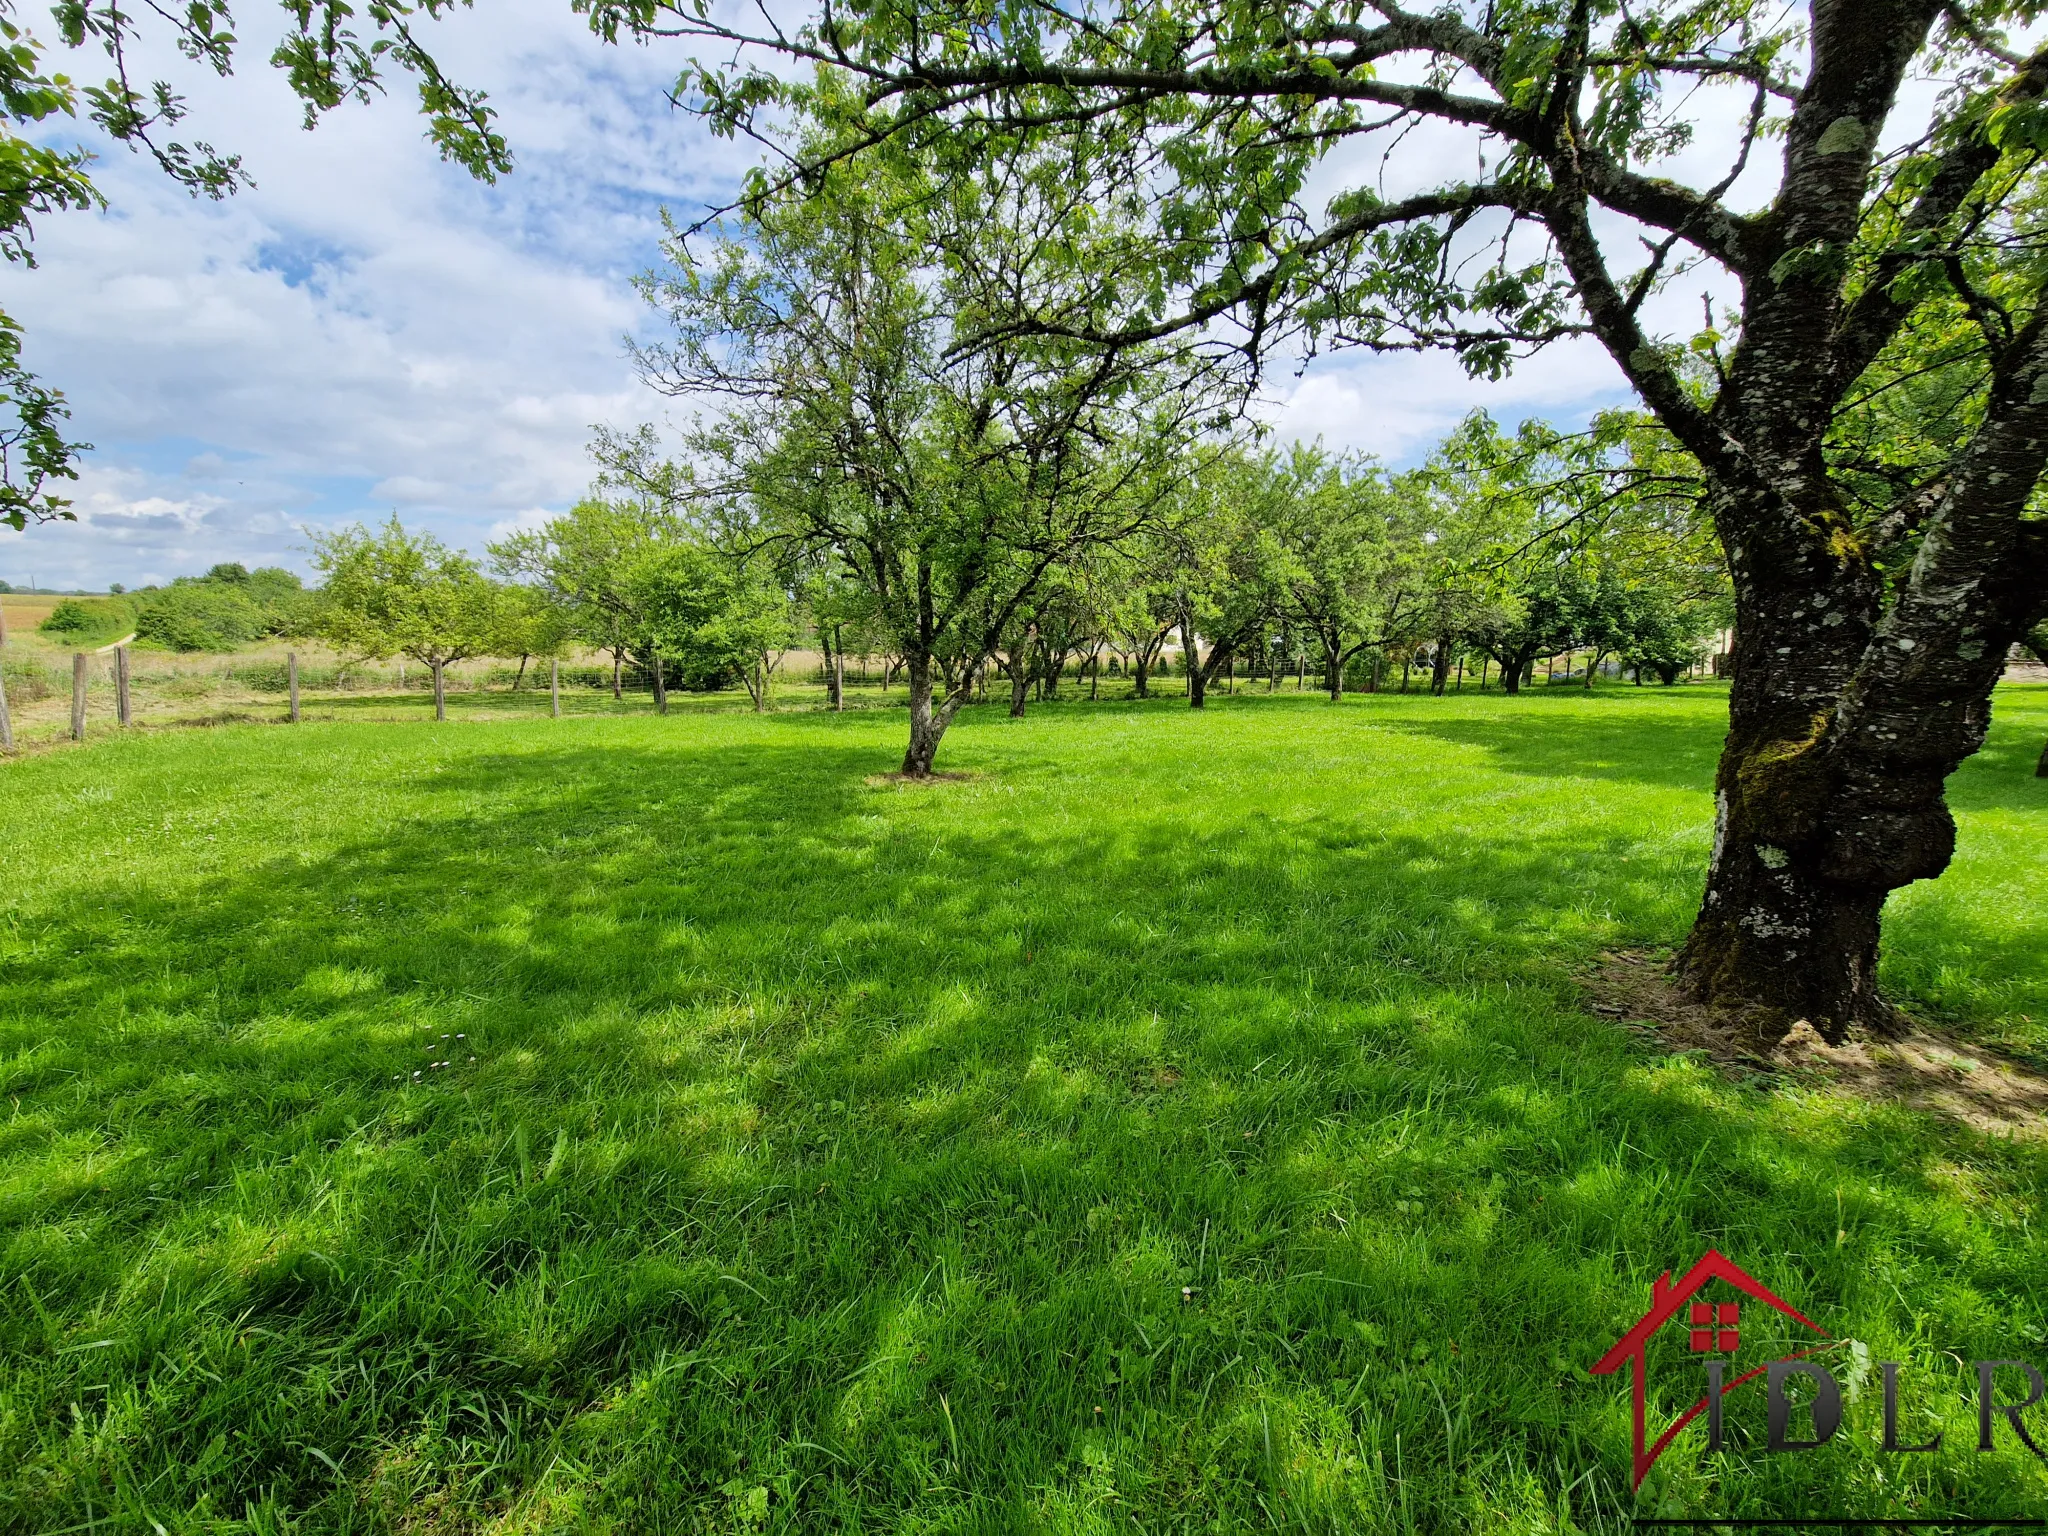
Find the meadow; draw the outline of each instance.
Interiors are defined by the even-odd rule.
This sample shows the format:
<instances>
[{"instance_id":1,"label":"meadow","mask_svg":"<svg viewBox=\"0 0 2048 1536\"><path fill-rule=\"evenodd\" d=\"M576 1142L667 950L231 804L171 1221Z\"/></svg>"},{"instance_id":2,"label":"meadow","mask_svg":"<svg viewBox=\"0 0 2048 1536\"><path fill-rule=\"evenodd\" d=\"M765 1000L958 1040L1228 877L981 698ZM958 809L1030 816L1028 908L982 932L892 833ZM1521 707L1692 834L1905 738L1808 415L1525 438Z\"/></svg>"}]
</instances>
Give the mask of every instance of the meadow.
<instances>
[{"instance_id":1,"label":"meadow","mask_svg":"<svg viewBox=\"0 0 2048 1536\"><path fill-rule=\"evenodd\" d=\"M347 698L309 701L309 724L134 732L0 764L0 1532L1621 1531L1632 1515L2038 1516L2048 1470L2007 1436L1978 1454L1970 1360L2048 1360L2048 1146L1771 1073L1731 1074L1591 1012L1573 980L1605 950L1659 951L1682 938L1701 885L1725 692L1694 686L1476 697L1235 695L1196 715L1176 699L966 711L940 755L958 782L898 786L902 710L752 714L716 703L548 720L545 695L483 696L498 718L374 720ZM2048 687L2003 688L1990 744L1953 782L1962 840L1954 868L1891 904L1886 985L1934 1028L2048 1069L2048 782L2031 777L2048 721ZM1759 1401L1731 1399L1729 1448L1709 1456L1691 1429L1631 1496L1627 1386L1585 1370L1647 1306L1653 1278L1717 1246L1828 1329L1852 1400L1836 1443L1806 1455L1764 1455ZM1946 1428L1938 1453L1882 1455L1873 1360L1905 1361L1908 1439ZM1699 1390L1681 1352L1652 1402L1660 1423Z\"/></svg>"}]
</instances>

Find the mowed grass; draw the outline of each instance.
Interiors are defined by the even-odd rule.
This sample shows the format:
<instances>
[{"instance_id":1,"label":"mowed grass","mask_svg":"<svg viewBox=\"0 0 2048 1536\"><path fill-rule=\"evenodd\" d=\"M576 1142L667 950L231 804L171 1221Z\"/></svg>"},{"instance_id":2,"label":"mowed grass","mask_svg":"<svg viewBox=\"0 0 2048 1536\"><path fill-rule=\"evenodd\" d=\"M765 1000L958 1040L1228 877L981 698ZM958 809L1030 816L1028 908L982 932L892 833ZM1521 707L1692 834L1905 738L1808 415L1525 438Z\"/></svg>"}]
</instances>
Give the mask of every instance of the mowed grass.
<instances>
[{"instance_id":1,"label":"mowed grass","mask_svg":"<svg viewBox=\"0 0 2048 1536\"><path fill-rule=\"evenodd\" d=\"M1604 946L1678 941L1701 884L1725 694L1704 687L1478 698L1236 696L1196 716L1175 701L967 713L941 757L971 780L918 789L871 781L901 755L901 711L230 728L115 739L0 767L0 1506L4 1531L1618 1531L1630 1515L2039 1515L2048 1475L2009 1435L1977 1454L1971 1360L2048 1360L2044 1146L1780 1082L1734 1082L1582 1011L1569 977ZM1730 1450L1710 1457L1691 1428L1631 1498L1627 1383L1585 1369L1648 1305L1651 1279L1717 1245L1868 1359L1905 1361L1906 1438L1947 1427L1939 1454L1881 1455L1878 1380L1848 1345L1831 1357L1854 1399L1837 1443L1809 1455L1764 1455L1757 1388L1730 1398ZM1989 749L1956 779L1962 849L1950 874L1895 901L1887 973L1895 990L1963 1038L2048 1050L2048 784L2033 779L2048 690L2006 689ZM1652 1433L1701 1390L1681 1343L1656 1356Z\"/></svg>"}]
</instances>

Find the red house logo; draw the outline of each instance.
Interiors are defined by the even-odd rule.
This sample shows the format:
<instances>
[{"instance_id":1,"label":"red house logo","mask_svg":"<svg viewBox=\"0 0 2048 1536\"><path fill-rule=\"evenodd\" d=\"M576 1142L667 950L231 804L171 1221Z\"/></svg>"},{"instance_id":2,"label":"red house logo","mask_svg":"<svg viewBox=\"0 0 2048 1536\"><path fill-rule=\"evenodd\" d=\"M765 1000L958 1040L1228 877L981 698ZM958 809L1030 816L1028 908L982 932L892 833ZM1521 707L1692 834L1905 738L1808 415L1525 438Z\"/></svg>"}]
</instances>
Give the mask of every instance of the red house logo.
<instances>
[{"instance_id":1,"label":"red house logo","mask_svg":"<svg viewBox=\"0 0 2048 1536\"><path fill-rule=\"evenodd\" d=\"M1653 1283L1651 1309L1589 1370L1596 1375L1614 1375L1626 1361L1632 1368L1633 1487L1639 1488L1644 1476L1677 1434L1701 1412L1712 1409L1712 1425L1718 1425L1719 1403L1708 1400L1769 1371L1767 1363L1725 1381L1721 1370L1709 1369L1709 1395L1702 1396L1646 1447L1647 1345L1668 1324L1677 1323L1686 1333L1688 1350L1696 1355L1733 1354L1741 1343L1741 1302L1694 1300L1710 1281L1718 1280L1826 1338L1823 1330L1718 1251L1711 1249L1675 1284L1668 1270ZM1814 1352L1808 1349L1782 1358L1790 1361Z\"/></svg>"}]
</instances>

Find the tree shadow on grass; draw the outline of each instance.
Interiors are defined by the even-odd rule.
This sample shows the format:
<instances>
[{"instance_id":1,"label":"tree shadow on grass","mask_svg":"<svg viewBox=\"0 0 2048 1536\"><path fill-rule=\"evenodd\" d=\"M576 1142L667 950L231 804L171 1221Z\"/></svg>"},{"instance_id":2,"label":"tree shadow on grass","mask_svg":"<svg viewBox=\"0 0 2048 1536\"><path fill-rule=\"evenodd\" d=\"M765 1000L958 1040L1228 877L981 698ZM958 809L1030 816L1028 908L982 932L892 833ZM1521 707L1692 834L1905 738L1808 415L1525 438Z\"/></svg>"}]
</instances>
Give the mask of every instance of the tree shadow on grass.
<instances>
[{"instance_id":1,"label":"tree shadow on grass","mask_svg":"<svg viewBox=\"0 0 2048 1536\"><path fill-rule=\"evenodd\" d=\"M1836 1329L1896 1359L1921 1328L1967 1358L2009 1355L2027 1267L2026 1224L1984 1227L1980 1203L2033 1213L2043 1157L1905 1115L1729 1086L1696 1063L1654 1058L1561 1002L1555 919L1595 895L1624 918L1668 900L1669 867L1589 863L1548 835L1447 838L1265 816L1060 818L1052 791L1020 810L999 782L912 796L864 786L874 750L804 743L460 755L418 788L416 811L330 851L274 858L184 897L142 889L28 909L0 994L6 1094L21 1104L0 1145L4 1254L0 1525L267 1508L319 1530L391 1523L815 1529L1230 1528L1441 1529L1556 1520L1567 1484L1582 1527L1618 1516L1626 1396L1582 1369L1643 1306L1649 1277L1717 1243ZM1832 1459L1771 1457L1718 1484L1674 1455L1665 1492L1683 1508L1734 1514L1832 1506L1846 1479L1888 1512L1867 1446ZM1928 1459L1975 1513L2001 1513L2042 1489L2030 1462L1958 1454Z\"/></svg>"},{"instance_id":2,"label":"tree shadow on grass","mask_svg":"<svg viewBox=\"0 0 2048 1536\"><path fill-rule=\"evenodd\" d=\"M1496 698L1494 711L1480 716L1464 711L1432 718L1431 710L1446 701L1419 698L1403 702L1407 707L1375 711L1374 725L1487 751L1490 766L1509 773L1552 780L1580 778L1609 779L1677 789L1710 790L1726 727L1724 712L1697 710L1692 696L1642 700L1595 695L1547 696L1541 692L1512 699Z\"/></svg>"}]
</instances>

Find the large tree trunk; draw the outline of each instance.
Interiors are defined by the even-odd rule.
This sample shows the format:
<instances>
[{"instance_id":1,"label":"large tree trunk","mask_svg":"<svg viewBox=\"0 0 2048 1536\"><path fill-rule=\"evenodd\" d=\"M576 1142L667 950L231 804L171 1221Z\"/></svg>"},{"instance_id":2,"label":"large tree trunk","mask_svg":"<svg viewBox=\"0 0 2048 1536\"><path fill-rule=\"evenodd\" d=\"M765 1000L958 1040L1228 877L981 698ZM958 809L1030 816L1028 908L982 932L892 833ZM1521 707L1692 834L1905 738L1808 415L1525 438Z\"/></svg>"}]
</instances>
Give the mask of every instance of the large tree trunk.
<instances>
[{"instance_id":1,"label":"large tree trunk","mask_svg":"<svg viewBox=\"0 0 2048 1536\"><path fill-rule=\"evenodd\" d=\"M1827 631L1800 615L1806 592L1758 591L1754 583L1738 635L1729 733L1716 777L1716 830L1703 904L1677 965L1684 982L1703 1001L1770 1010L1765 1021L1774 1031L1802 1018L1837 1042L1854 1023L1887 1028L1893 1018L1876 987L1880 911L1891 888L1905 882L1853 855L1841 836L1856 830L1843 822L1842 773L1827 741L1840 690L1869 631L1874 592ZM1917 866L1930 876L1945 866L1954 840L1938 777L1931 784L1899 782L1885 799L1919 823Z\"/></svg>"},{"instance_id":2,"label":"large tree trunk","mask_svg":"<svg viewBox=\"0 0 2048 1536\"><path fill-rule=\"evenodd\" d=\"M1189 624L1183 622L1181 629L1183 652L1183 664L1186 673L1189 705L1193 709L1205 708L1206 679L1203 666L1199 662L1194 635Z\"/></svg>"},{"instance_id":3,"label":"large tree trunk","mask_svg":"<svg viewBox=\"0 0 2048 1536\"><path fill-rule=\"evenodd\" d=\"M1521 687L1522 673L1522 664L1519 657L1502 659L1501 681L1504 693L1517 696Z\"/></svg>"},{"instance_id":4,"label":"large tree trunk","mask_svg":"<svg viewBox=\"0 0 2048 1536\"><path fill-rule=\"evenodd\" d=\"M2037 764L2036 777L2041 778L2048 778L2048 743L2044 743L2043 749Z\"/></svg>"},{"instance_id":5,"label":"large tree trunk","mask_svg":"<svg viewBox=\"0 0 2048 1536\"><path fill-rule=\"evenodd\" d=\"M1026 712L1029 684L1029 669L1020 657L1012 656L1008 668L1008 673L1011 685L1011 694L1008 714L1013 718L1023 718Z\"/></svg>"},{"instance_id":6,"label":"large tree trunk","mask_svg":"<svg viewBox=\"0 0 2048 1536\"><path fill-rule=\"evenodd\" d=\"M1446 693L1449 681L1452 646L1447 639L1441 638L1437 641L1432 660L1431 691L1434 696L1441 697Z\"/></svg>"},{"instance_id":7,"label":"large tree trunk","mask_svg":"<svg viewBox=\"0 0 2048 1536\"><path fill-rule=\"evenodd\" d=\"M1705 1001L1775 1010L1784 1024L1803 1017L1831 1041L1856 1024L1888 1029L1897 1021L1876 986L1880 913L1890 891L1942 873L1953 855L1956 828L1943 798L1946 778L1983 741L2004 656L2038 600L2042 572L2034 559L1995 559L1999 497L2024 496L1993 444L1985 459L1953 477L1897 600L1882 613L1882 582L1861 542L1826 536L1847 520L1829 505L1775 523L1730 503L1741 491L1718 487L1717 520L1747 530L1747 545L1728 538L1738 614L1728 736L1717 775L1717 830L1704 903L1678 964L1681 977Z\"/></svg>"},{"instance_id":8,"label":"large tree trunk","mask_svg":"<svg viewBox=\"0 0 2048 1536\"><path fill-rule=\"evenodd\" d=\"M446 719L446 694L444 672L444 663L436 661L431 664L433 694L436 720L443 723Z\"/></svg>"},{"instance_id":9,"label":"large tree trunk","mask_svg":"<svg viewBox=\"0 0 2048 1536\"><path fill-rule=\"evenodd\" d=\"M615 701L622 700L622 662L623 652L615 649L612 673L612 690Z\"/></svg>"}]
</instances>

